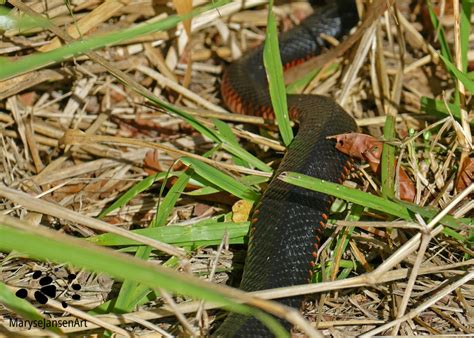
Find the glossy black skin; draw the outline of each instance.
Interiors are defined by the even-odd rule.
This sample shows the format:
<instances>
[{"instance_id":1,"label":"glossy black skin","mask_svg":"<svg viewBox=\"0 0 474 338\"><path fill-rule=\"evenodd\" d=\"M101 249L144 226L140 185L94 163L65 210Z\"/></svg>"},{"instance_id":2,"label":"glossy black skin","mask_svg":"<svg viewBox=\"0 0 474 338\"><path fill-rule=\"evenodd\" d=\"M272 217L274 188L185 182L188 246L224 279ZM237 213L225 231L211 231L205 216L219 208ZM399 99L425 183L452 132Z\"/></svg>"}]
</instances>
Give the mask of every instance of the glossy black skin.
<instances>
[{"instance_id":1,"label":"glossy black skin","mask_svg":"<svg viewBox=\"0 0 474 338\"><path fill-rule=\"evenodd\" d=\"M347 157L335 149L335 142L325 137L357 130L355 122L337 103L327 97L312 95L288 95L288 104L290 113L299 123L298 131L254 213L247 256L240 288L245 291L254 291L308 283L310 264L314 259L313 252L317 252L322 234L322 224L331 201L327 195L294 186L277 179L278 175L285 171L296 172L334 182L340 179L347 164ZM280 36L279 41L281 57L284 65L319 54L326 46L325 42L319 37L321 33L341 39L358 21L354 3L350 1L338 1L338 6L334 3L318 9L298 26ZM252 115L262 115L262 111L271 112L266 76L263 64L262 46L228 66L224 76L222 92L228 106L237 112ZM230 313L214 335L221 337L270 337L274 336L257 319ZM277 300L291 307L300 308L302 297L291 297ZM282 322L287 328L291 328L288 323Z\"/></svg>"}]
</instances>

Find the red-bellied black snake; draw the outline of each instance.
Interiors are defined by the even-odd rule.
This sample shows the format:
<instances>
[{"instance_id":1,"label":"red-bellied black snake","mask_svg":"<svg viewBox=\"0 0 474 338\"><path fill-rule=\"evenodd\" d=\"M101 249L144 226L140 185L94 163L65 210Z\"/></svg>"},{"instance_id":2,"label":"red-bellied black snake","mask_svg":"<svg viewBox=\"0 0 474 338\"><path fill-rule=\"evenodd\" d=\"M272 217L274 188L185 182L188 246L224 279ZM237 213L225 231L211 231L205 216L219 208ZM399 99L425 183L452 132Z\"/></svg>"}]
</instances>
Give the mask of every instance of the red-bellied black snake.
<instances>
[{"instance_id":1,"label":"red-bellied black snake","mask_svg":"<svg viewBox=\"0 0 474 338\"><path fill-rule=\"evenodd\" d=\"M328 217L327 213L332 199L324 194L297 187L274 178L253 212L248 251L240 288L246 292L302 284L308 281L321 242L322 230ZM336 150L334 140L327 140L328 136L350 132L356 129L355 121L333 100L327 97L315 95L287 95L288 107L291 118L298 122L299 128L274 176L287 171L295 172L337 183L347 172L347 157ZM280 51L283 67L287 68L317 55L329 45L320 34L341 38L357 23L358 17L354 1L338 0L320 8L294 28L280 35L279 40ZM259 47L231 64L226 70L222 82L221 90L225 103L233 112L272 118L273 112L268 90L267 78L263 63L263 47ZM267 328L256 319L237 314L231 313L217 331L215 335L229 337L259 337L272 336ZM288 297L278 301L292 307L300 307L302 297Z\"/></svg>"}]
</instances>

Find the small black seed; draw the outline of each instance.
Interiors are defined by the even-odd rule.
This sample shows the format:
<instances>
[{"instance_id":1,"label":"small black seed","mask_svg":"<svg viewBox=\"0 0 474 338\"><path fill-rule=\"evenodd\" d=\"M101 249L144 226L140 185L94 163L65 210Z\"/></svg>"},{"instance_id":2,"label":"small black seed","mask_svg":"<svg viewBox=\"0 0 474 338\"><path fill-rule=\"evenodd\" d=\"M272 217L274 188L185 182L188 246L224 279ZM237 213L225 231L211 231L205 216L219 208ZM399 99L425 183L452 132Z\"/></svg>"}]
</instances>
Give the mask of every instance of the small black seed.
<instances>
[{"instance_id":1,"label":"small black seed","mask_svg":"<svg viewBox=\"0 0 474 338\"><path fill-rule=\"evenodd\" d=\"M33 279L38 279L40 276L41 278L42 272L40 271L34 271L33 276L32 275Z\"/></svg>"},{"instance_id":2,"label":"small black seed","mask_svg":"<svg viewBox=\"0 0 474 338\"><path fill-rule=\"evenodd\" d=\"M81 298L81 296L77 294L73 294L71 298L74 300L79 301Z\"/></svg>"},{"instance_id":3,"label":"small black seed","mask_svg":"<svg viewBox=\"0 0 474 338\"><path fill-rule=\"evenodd\" d=\"M61 302L63 308L67 308L68 306L68 304L64 301Z\"/></svg>"},{"instance_id":4,"label":"small black seed","mask_svg":"<svg viewBox=\"0 0 474 338\"><path fill-rule=\"evenodd\" d=\"M68 275L67 279L70 281L74 280L76 278L76 274L71 273L71 274Z\"/></svg>"},{"instance_id":5,"label":"small black seed","mask_svg":"<svg viewBox=\"0 0 474 338\"><path fill-rule=\"evenodd\" d=\"M72 284L71 286L73 290L77 291L81 290L81 285L77 284Z\"/></svg>"}]
</instances>

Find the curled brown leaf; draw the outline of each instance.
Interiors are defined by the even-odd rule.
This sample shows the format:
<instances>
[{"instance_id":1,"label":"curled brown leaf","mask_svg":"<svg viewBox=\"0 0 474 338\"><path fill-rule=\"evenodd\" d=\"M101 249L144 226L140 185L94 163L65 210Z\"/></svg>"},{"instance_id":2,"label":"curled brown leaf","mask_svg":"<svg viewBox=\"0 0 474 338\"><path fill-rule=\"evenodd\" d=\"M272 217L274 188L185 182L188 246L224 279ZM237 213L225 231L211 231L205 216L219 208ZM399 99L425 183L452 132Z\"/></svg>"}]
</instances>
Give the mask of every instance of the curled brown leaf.
<instances>
[{"instance_id":1,"label":"curled brown leaf","mask_svg":"<svg viewBox=\"0 0 474 338\"><path fill-rule=\"evenodd\" d=\"M382 154L383 144L382 142L371 136L360 133L350 133L346 134L342 134L334 136L337 143L336 148L343 153L353 158L365 161L369 164L374 173L379 173L380 167L380 159ZM400 199L408 201L413 201L416 193L415 186L403 168L400 168L398 173L399 177L399 187ZM395 161L395 167L397 164Z\"/></svg>"}]
</instances>

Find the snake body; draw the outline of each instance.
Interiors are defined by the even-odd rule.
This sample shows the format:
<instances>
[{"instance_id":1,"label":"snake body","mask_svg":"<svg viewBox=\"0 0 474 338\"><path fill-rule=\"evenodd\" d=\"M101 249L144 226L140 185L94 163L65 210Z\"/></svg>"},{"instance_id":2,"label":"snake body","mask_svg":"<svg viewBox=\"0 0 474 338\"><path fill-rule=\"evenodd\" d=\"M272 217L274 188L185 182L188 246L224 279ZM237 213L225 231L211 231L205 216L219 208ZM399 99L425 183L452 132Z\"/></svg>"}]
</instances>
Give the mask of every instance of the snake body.
<instances>
[{"instance_id":1,"label":"snake body","mask_svg":"<svg viewBox=\"0 0 474 338\"><path fill-rule=\"evenodd\" d=\"M290 117L298 122L299 128L272 180L253 213L247 254L240 288L245 291L255 291L307 283L317 254L331 201L329 196L288 184L276 178L281 172L292 171L338 183L347 172L347 157L335 149L335 142L327 139L328 136L355 131L356 125L352 118L334 101L327 97L315 95L287 95ZM319 54L328 46L321 34L340 39L359 21L354 1L339 0L320 8L294 28L280 35L279 40L280 51L283 67L288 68ZM263 46L255 49L227 67L222 80L221 92L227 106L235 112L272 118L273 112L269 96L267 79L263 63ZM272 336L268 329L256 319L231 312L217 331L215 336L232 337L263 337ZM299 308L302 301L302 297L289 297L277 300L290 307ZM283 322L286 327L290 328L289 323Z\"/></svg>"}]
</instances>

